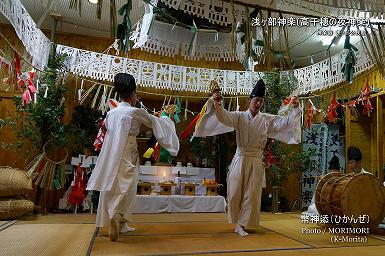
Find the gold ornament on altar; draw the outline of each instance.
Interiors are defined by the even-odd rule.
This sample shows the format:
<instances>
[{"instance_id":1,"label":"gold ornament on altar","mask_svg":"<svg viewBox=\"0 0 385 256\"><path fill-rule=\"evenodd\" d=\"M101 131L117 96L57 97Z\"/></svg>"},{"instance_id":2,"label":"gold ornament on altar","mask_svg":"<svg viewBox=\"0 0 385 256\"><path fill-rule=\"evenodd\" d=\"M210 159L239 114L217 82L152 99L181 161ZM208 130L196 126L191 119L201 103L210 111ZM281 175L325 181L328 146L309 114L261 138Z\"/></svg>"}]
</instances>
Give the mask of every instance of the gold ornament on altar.
<instances>
[{"instance_id":1,"label":"gold ornament on altar","mask_svg":"<svg viewBox=\"0 0 385 256\"><path fill-rule=\"evenodd\" d=\"M211 80L210 83L209 88L211 93L213 93L217 90L220 91L220 87L217 81L213 80Z\"/></svg>"},{"instance_id":2,"label":"gold ornament on altar","mask_svg":"<svg viewBox=\"0 0 385 256\"><path fill-rule=\"evenodd\" d=\"M164 111L169 115L170 115L174 114L177 110L177 106L174 104L170 104L172 105L167 105L164 107Z\"/></svg>"}]
</instances>

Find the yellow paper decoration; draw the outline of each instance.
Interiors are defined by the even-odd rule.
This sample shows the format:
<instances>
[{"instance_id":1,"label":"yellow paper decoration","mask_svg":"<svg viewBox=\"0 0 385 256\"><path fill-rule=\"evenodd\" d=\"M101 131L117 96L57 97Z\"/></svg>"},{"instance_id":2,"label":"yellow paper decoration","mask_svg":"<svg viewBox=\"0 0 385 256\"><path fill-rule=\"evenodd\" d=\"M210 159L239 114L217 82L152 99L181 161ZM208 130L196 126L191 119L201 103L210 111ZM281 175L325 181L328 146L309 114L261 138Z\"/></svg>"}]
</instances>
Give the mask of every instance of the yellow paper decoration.
<instances>
[{"instance_id":1,"label":"yellow paper decoration","mask_svg":"<svg viewBox=\"0 0 385 256\"><path fill-rule=\"evenodd\" d=\"M153 153L154 151L154 149L152 148L148 148L147 150L143 155L143 157L149 159Z\"/></svg>"}]
</instances>

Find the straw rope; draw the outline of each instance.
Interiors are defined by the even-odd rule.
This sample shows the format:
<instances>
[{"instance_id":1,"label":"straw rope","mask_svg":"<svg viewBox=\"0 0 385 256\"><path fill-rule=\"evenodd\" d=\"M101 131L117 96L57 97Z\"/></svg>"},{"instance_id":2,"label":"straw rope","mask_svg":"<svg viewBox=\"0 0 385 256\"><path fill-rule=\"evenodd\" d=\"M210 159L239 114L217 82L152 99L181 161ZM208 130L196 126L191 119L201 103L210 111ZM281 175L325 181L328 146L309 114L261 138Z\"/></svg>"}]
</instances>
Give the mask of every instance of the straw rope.
<instances>
[{"instance_id":1,"label":"straw rope","mask_svg":"<svg viewBox=\"0 0 385 256\"><path fill-rule=\"evenodd\" d=\"M27 172L27 176L32 178L37 186L39 186L44 189L53 189L55 184L56 189L60 189L65 180L65 176L64 167L66 160L68 156L68 151L66 148L62 148L65 153L63 159L56 161L48 157L47 152L47 147L52 140L49 140L44 144L43 149L43 153L38 156L28 165L29 167ZM38 167L45 161L44 165L39 172ZM54 178L58 175L57 179ZM55 183L55 179L58 183Z\"/></svg>"}]
</instances>

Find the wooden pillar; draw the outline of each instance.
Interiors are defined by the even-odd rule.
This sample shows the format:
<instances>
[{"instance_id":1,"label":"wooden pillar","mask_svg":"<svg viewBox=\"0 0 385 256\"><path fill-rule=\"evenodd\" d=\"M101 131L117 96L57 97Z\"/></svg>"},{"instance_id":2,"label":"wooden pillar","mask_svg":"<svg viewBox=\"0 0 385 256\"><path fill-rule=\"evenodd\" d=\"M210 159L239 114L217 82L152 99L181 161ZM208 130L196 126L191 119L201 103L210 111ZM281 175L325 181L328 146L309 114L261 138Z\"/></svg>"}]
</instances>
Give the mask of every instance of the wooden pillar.
<instances>
[{"instance_id":1,"label":"wooden pillar","mask_svg":"<svg viewBox=\"0 0 385 256\"><path fill-rule=\"evenodd\" d=\"M369 171L373 174L377 176L377 164L378 154L376 145L377 143L377 129L378 125L377 121L377 117L376 115L377 113L376 106L370 118L371 125L370 128L370 159L371 159L370 163L370 167Z\"/></svg>"},{"instance_id":2,"label":"wooden pillar","mask_svg":"<svg viewBox=\"0 0 385 256\"><path fill-rule=\"evenodd\" d=\"M376 99L376 143L375 147L377 156L375 165L377 173L377 177L382 181L383 181L384 173L383 174L384 162L383 141L384 137L383 114L383 104L381 96L377 96Z\"/></svg>"}]
</instances>

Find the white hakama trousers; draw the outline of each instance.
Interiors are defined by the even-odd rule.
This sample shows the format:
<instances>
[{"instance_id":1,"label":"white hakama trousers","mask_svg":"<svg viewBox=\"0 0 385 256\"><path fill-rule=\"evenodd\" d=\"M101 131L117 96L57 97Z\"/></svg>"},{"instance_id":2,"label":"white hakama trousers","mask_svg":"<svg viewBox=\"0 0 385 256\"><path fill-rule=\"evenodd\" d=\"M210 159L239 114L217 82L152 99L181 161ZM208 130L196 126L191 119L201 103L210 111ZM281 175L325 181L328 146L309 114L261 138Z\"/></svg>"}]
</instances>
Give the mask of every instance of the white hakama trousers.
<instances>
[{"instance_id":1,"label":"white hakama trousers","mask_svg":"<svg viewBox=\"0 0 385 256\"><path fill-rule=\"evenodd\" d=\"M262 189L265 185L265 175L262 160L262 151L252 148L238 147L230 166L227 179L228 207L228 222L230 223L242 225L242 226L252 228L258 226L260 217L260 213Z\"/></svg>"},{"instance_id":2,"label":"white hakama trousers","mask_svg":"<svg viewBox=\"0 0 385 256\"><path fill-rule=\"evenodd\" d=\"M139 173L137 165L139 163L138 154L135 137L128 137L131 143L127 143L118 172L118 174L115 178L111 191L100 191L99 201L96 219L96 227L102 227L109 226L111 218L116 214L121 214L122 216L121 222L132 222L132 214L136 199L137 187L139 177Z\"/></svg>"}]
</instances>

